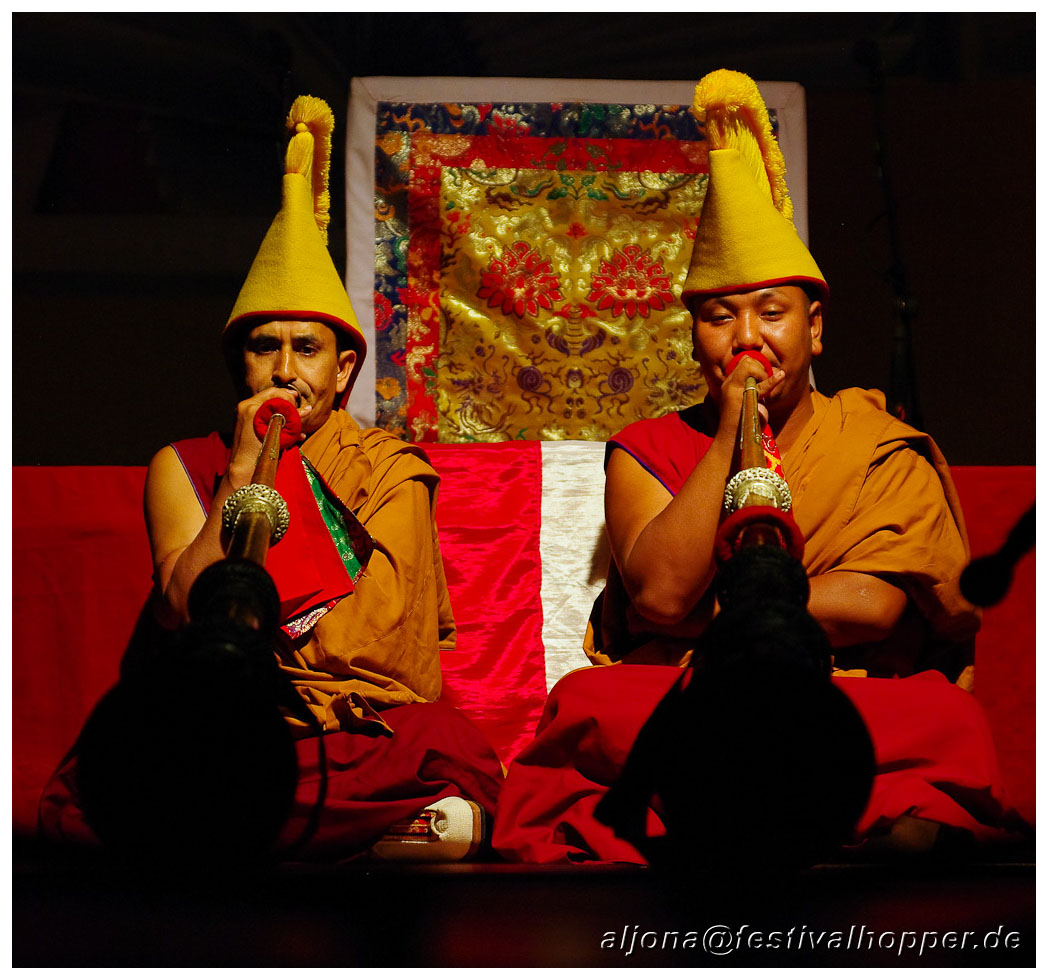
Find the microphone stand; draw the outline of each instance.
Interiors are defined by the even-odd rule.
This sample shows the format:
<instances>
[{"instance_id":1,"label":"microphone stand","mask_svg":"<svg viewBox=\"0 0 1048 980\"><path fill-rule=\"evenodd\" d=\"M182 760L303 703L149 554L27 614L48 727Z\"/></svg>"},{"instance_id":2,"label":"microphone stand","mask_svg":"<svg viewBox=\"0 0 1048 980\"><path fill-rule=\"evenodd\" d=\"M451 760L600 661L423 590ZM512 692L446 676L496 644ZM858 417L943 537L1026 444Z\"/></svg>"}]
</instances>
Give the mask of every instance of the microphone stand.
<instances>
[{"instance_id":1,"label":"microphone stand","mask_svg":"<svg viewBox=\"0 0 1048 980\"><path fill-rule=\"evenodd\" d=\"M1031 505L1009 533L1005 542L997 552L971 561L962 574L960 580L961 594L974 605L988 607L1002 601L1011 586L1015 567L1022 558L1035 546L1035 505Z\"/></svg>"},{"instance_id":2,"label":"microphone stand","mask_svg":"<svg viewBox=\"0 0 1048 980\"><path fill-rule=\"evenodd\" d=\"M856 44L854 54L857 61L869 70L875 137L875 153L879 178L886 208L871 225L884 216L887 222L892 264L883 273L894 291L896 316L893 337L888 409L894 416L917 428L923 428L923 421L918 399L913 344L913 321L917 312L917 303L908 290L899 237L897 210L886 147L883 98L883 75L880 49L875 41L865 40Z\"/></svg>"}]
</instances>

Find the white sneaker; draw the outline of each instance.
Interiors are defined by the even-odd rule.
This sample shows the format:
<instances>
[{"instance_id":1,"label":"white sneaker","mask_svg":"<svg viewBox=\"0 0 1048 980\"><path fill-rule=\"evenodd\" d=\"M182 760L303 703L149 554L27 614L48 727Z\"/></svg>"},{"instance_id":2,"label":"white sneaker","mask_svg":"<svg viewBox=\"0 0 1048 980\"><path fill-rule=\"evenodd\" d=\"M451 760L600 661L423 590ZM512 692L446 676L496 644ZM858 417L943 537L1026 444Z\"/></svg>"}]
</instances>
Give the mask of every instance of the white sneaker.
<instances>
[{"instance_id":1,"label":"white sneaker","mask_svg":"<svg viewBox=\"0 0 1048 980\"><path fill-rule=\"evenodd\" d=\"M414 861L457 861L473 856L478 849L483 838L484 823L482 808L477 804L459 797L451 796L431 804L415 816L392 825L368 852L374 857L385 860Z\"/></svg>"}]
</instances>

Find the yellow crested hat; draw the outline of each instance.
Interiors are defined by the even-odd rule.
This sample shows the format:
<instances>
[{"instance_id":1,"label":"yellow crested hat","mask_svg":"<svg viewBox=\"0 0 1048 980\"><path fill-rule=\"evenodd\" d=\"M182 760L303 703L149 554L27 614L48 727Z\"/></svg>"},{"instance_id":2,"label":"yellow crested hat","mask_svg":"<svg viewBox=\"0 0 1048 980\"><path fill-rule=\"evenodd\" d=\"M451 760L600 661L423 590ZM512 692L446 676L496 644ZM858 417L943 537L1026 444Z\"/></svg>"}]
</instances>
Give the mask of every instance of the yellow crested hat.
<instances>
[{"instance_id":1,"label":"yellow crested hat","mask_svg":"<svg viewBox=\"0 0 1048 980\"><path fill-rule=\"evenodd\" d=\"M799 236L792 221L793 209L785 181L785 162L772 130L767 109L755 82L746 74L720 69L704 77L696 86L694 108L700 120L705 122L709 153L709 181L697 232L691 263L681 296L686 306L694 296L752 291L763 286L787 283L815 286L821 298L826 301L829 290L823 275Z\"/></svg>"},{"instance_id":2,"label":"yellow crested hat","mask_svg":"<svg viewBox=\"0 0 1048 980\"><path fill-rule=\"evenodd\" d=\"M231 340L239 323L287 319L322 322L347 336L358 357L342 400L344 405L366 354L366 343L342 281L327 248L330 199L328 185L333 114L326 102L310 95L296 98L287 117L287 127L292 133L286 152L281 205L256 255L223 332L223 341Z\"/></svg>"}]
</instances>

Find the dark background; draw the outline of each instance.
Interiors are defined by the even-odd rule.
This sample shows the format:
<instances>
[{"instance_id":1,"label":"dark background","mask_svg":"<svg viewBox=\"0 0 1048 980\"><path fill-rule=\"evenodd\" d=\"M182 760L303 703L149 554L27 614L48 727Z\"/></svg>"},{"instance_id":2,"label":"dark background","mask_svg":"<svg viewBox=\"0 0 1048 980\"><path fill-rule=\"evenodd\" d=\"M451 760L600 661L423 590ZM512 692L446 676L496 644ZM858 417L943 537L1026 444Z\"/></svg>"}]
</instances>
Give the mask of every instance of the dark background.
<instances>
[{"instance_id":1,"label":"dark background","mask_svg":"<svg viewBox=\"0 0 1048 980\"><path fill-rule=\"evenodd\" d=\"M278 204L286 111L293 97L304 92L325 98L335 111L331 244L337 266L344 264L342 137L350 77L357 75L460 75L695 80L716 67L737 68L763 81L798 81L807 89L810 245L833 293L817 380L825 392L852 385L888 388L895 298L883 272L892 261L878 176L870 73L854 56L857 43L876 42L883 64L886 147L897 208L901 257L916 306L914 349L923 419L953 464L1033 464L1033 354L1035 53L1034 14L451 14L222 13L216 14L17 14L13 16L13 371L15 464L144 464L160 444L231 424L233 393L218 352L218 334Z\"/></svg>"}]
</instances>

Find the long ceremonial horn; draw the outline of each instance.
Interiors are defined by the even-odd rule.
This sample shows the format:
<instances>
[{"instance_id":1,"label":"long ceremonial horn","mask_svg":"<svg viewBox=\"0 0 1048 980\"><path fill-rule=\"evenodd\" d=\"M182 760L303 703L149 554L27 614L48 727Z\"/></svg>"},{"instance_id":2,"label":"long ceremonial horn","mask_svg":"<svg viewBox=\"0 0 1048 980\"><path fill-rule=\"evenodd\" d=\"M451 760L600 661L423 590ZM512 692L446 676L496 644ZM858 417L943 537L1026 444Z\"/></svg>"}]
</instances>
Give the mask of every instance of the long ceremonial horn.
<instances>
[{"instance_id":1,"label":"long ceremonial horn","mask_svg":"<svg viewBox=\"0 0 1048 980\"><path fill-rule=\"evenodd\" d=\"M792 506L792 499L788 483L768 466L763 437L763 426L758 407L757 380L750 376L746 381L739 425L739 470L726 485L724 503L729 516L719 529L714 551L721 567L742 548L763 545L783 548L799 560L803 556L803 537L790 513ZM739 353L729 363L725 373L730 374L744 357L751 357L763 366L770 377L772 370L771 365L760 351L747 350Z\"/></svg>"},{"instance_id":2,"label":"long ceremonial horn","mask_svg":"<svg viewBox=\"0 0 1048 980\"><path fill-rule=\"evenodd\" d=\"M188 600L190 619L195 622L224 618L240 622L271 634L279 625L279 597L264 567L269 547L281 540L289 525L288 506L274 487L280 452L294 444L301 430L301 421L292 403L282 398L273 398L262 404L256 412L253 424L256 433L263 443L250 483L234 491L223 504L222 521L229 538L225 560L205 568L193 585Z\"/></svg>"},{"instance_id":3,"label":"long ceremonial horn","mask_svg":"<svg viewBox=\"0 0 1048 980\"><path fill-rule=\"evenodd\" d=\"M274 662L273 644L280 622L280 596L264 565L270 544L278 541L288 526L288 507L273 487L281 449L294 443L301 426L298 413L287 399L271 399L257 410L254 425L263 445L250 483L231 494L222 510L229 538L226 558L205 568L188 594L189 623L173 633L151 628L131 640L122 664L120 681L97 705L79 737L77 776L85 819L106 846L137 865L189 874L276 858L275 844L291 813L298 776L296 753L281 704L321 734L311 712ZM326 793L326 762L320 738L321 774L316 801L294 849L313 835ZM147 611L139 622L152 622Z\"/></svg>"},{"instance_id":4,"label":"long ceremonial horn","mask_svg":"<svg viewBox=\"0 0 1048 980\"><path fill-rule=\"evenodd\" d=\"M284 399L274 398L262 404L256 412L253 425L256 433L263 443L250 484L240 488L228 497L223 506L223 526L231 535L226 557L249 559L263 566L269 546L278 542L287 529L289 517L286 504L273 488L281 450L294 444L301 430L301 420L292 403Z\"/></svg>"}]
</instances>

